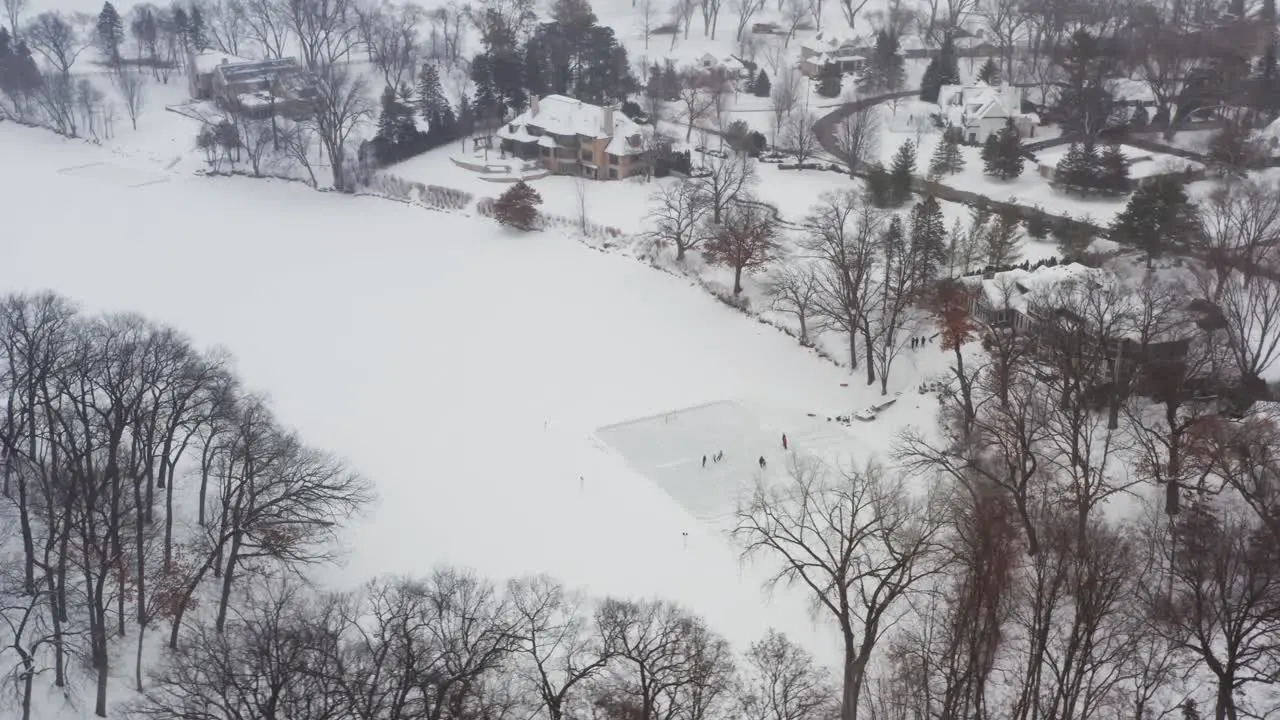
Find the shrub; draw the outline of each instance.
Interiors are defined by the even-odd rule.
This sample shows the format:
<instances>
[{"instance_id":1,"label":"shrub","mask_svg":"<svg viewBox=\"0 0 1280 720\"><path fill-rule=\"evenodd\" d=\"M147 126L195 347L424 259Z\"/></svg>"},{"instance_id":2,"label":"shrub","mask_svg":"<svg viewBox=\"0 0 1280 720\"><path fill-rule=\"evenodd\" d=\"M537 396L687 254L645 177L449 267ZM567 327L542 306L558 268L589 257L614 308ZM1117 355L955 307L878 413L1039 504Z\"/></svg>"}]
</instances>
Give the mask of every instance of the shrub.
<instances>
[{"instance_id":1,"label":"shrub","mask_svg":"<svg viewBox=\"0 0 1280 720\"><path fill-rule=\"evenodd\" d=\"M539 193L522 180L513 185L496 200L493 206L493 213L495 218L500 224L524 231L529 231L535 229L538 218L537 206L543 203Z\"/></svg>"}]
</instances>

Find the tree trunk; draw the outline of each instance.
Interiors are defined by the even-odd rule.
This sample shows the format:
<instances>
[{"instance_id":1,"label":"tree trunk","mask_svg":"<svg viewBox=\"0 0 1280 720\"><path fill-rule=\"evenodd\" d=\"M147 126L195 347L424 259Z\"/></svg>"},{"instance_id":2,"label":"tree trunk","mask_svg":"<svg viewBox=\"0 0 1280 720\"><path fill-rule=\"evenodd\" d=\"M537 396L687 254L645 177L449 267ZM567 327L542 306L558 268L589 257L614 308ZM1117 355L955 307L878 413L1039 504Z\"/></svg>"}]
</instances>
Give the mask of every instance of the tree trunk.
<instances>
[{"instance_id":1,"label":"tree trunk","mask_svg":"<svg viewBox=\"0 0 1280 720\"><path fill-rule=\"evenodd\" d=\"M742 292L741 279L743 268L741 265L735 267L733 295L737 295Z\"/></svg>"},{"instance_id":2,"label":"tree trunk","mask_svg":"<svg viewBox=\"0 0 1280 720\"><path fill-rule=\"evenodd\" d=\"M166 472L168 476L165 486L165 514L163 567L165 572L171 571L173 540L173 467L169 465L167 471L162 465L162 474Z\"/></svg>"},{"instance_id":3,"label":"tree trunk","mask_svg":"<svg viewBox=\"0 0 1280 720\"><path fill-rule=\"evenodd\" d=\"M141 626L145 621L146 587L146 554L144 550L146 526L141 517L135 517L134 525L135 559L135 568L137 576L134 580L136 587L136 599L137 621ZM143 499L143 484L147 485L149 494L150 482L144 482L142 478L136 478L134 484L134 503L141 503ZM124 630L123 612L121 612L120 623L121 636L123 636ZM125 592L121 591L118 595L122 611ZM137 505L137 515L141 515L141 505Z\"/></svg>"},{"instance_id":4,"label":"tree trunk","mask_svg":"<svg viewBox=\"0 0 1280 720\"><path fill-rule=\"evenodd\" d=\"M35 592L35 557L34 542L28 505L28 491L25 473L18 473L17 484L20 527L24 552L24 590L29 596ZM5 468L7 486L9 466L6 461Z\"/></svg>"},{"instance_id":5,"label":"tree trunk","mask_svg":"<svg viewBox=\"0 0 1280 720\"><path fill-rule=\"evenodd\" d=\"M138 639L136 648L135 667L136 691L141 694L144 690L143 683L142 660L146 625L145 622L140 622L138 629Z\"/></svg>"},{"instance_id":6,"label":"tree trunk","mask_svg":"<svg viewBox=\"0 0 1280 720\"><path fill-rule=\"evenodd\" d=\"M223 577L215 628L220 634L224 628L229 605L232 586L235 575L234 570L238 561L241 544L240 533L236 533L232 538L231 544Z\"/></svg>"},{"instance_id":7,"label":"tree trunk","mask_svg":"<svg viewBox=\"0 0 1280 720\"><path fill-rule=\"evenodd\" d=\"M867 385L870 386L874 384L876 379L874 364L871 360L873 353L874 344L870 332L869 328L864 326L863 331L864 347L865 351L867 376Z\"/></svg>"}]
</instances>

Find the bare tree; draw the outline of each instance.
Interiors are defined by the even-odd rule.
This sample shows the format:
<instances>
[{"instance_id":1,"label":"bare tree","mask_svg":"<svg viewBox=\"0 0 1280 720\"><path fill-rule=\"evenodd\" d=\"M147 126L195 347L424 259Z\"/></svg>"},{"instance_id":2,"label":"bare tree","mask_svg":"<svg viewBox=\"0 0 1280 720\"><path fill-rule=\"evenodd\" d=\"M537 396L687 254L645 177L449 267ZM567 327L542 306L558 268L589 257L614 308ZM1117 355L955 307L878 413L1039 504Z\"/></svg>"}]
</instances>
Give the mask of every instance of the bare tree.
<instances>
[{"instance_id":1,"label":"bare tree","mask_svg":"<svg viewBox=\"0 0 1280 720\"><path fill-rule=\"evenodd\" d=\"M572 695L609 663L610 656L599 635L593 634L589 618L583 611L584 599L566 590L560 583L545 576L537 576L512 581L508 586L514 619L513 634L517 643L516 651L525 659L516 672L537 694L550 720L562 720Z\"/></svg>"},{"instance_id":2,"label":"bare tree","mask_svg":"<svg viewBox=\"0 0 1280 720\"><path fill-rule=\"evenodd\" d=\"M602 602L596 613L596 624L608 650L619 660L597 690L596 703L614 712L630 709L641 720L661 720L682 709L692 720L708 720L715 705L729 696L733 667L732 658L726 641L710 631L702 620L667 602L644 602L624 601L610 598Z\"/></svg>"},{"instance_id":3,"label":"bare tree","mask_svg":"<svg viewBox=\"0 0 1280 720\"><path fill-rule=\"evenodd\" d=\"M771 87L770 106L773 116L772 128L773 132L773 144L777 143L779 130L785 127L784 120L789 117L797 105L801 90L799 75L790 68L784 66L775 73L774 81Z\"/></svg>"},{"instance_id":4,"label":"bare tree","mask_svg":"<svg viewBox=\"0 0 1280 720\"><path fill-rule=\"evenodd\" d=\"M701 0L699 4L704 25L704 34L712 40L714 40L717 26L723 0Z\"/></svg>"},{"instance_id":5,"label":"bare tree","mask_svg":"<svg viewBox=\"0 0 1280 720\"><path fill-rule=\"evenodd\" d=\"M866 6L869 0L840 0L841 11L844 17L851 30L857 30L856 24L858 16Z\"/></svg>"},{"instance_id":6,"label":"bare tree","mask_svg":"<svg viewBox=\"0 0 1280 720\"><path fill-rule=\"evenodd\" d=\"M705 166L707 174L691 180L705 197L712 211L712 223L717 225L721 223L730 203L749 192L756 182L757 178L751 159L745 153L732 154L726 158L710 158Z\"/></svg>"},{"instance_id":7,"label":"bare tree","mask_svg":"<svg viewBox=\"0 0 1280 720\"><path fill-rule=\"evenodd\" d=\"M22 14L27 8L27 0L4 0L3 6L6 17L9 23L11 37L18 39L20 34L19 29Z\"/></svg>"},{"instance_id":8,"label":"bare tree","mask_svg":"<svg viewBox=\"0 0 1280 720\"><path fill-rule=\"evenodd\" d=\"M687 252L698 247L705 236L702 225L710 207L708 199L696 182L689 181L662 186L650 196L655 205L649 216L654 226L649 234L656 242L672 244L676 249L676 262L683 261Z\"/></svg>"},{"instance_id":9,"label":"bare tree","mask_svg":"<svg viewBox=\"0 0 1280 720\"><path fill-rule=\"evenodd\" d=\"M818 315L847 336L851 372L858 368L858 342L861 337L867 356L871 352L867 310L878 243L885 221L884 214L863 200L860 193L853 190L823 194L821 202L812 208L805 222L806 237L803 242L807 252L817 263L816 271L820 289L817 299ZM868 384L874 382L874 369L868 357Z\"/></svg>"},{"instance_id":10,"label":"bare tree","mask_svg":"<svg viewBox=\"0 0 1280 720\"><path fill-rule=\"evenodd\" d=\"M201 6L209 39L216 49L234 56L241 55L240 42L247 34L249 28L247 8L240 0L212 0Z\"/></svg>"},{"instance_id":11,"label":"bare tree","mask_svg":"<svg viewBox=\"0 0 1280 720\"><path fill-rule=\"evenodd\" d=\"M730 7L734 10L736 19L735 39L739 42L743 41L744 36L752 35L749 31L753 17L763 9L766 0L730 0Z\"/></svg>"},{"instance_id":12,"label":"bare tree","mask_svg":"<svg viewBox=\"0 0 1280 720\"><path fill-rule=\"evenodd\" d=\"M272 151L279 149L279 136L273 119L254 117L246 113L234 115L245 157L250 166L250 170L255 177L261 177L264 161Z\"/></svg>"},{"instance_id":13,"label":"bare tree","mask_svg":"<svg viewBox=\"0 0 1280 720\"><path fill-rule=\"evenodd\" d=\"M1220 318L1224 325L1228 348L1242 377L1251 379L1261 377L1280 355L1280 284L1270 278L1258 277L1251 278L1239 272L1229 274L1218 290L1215 304L1220 311Z\"/></svg>"},{"instance_id":14,"label":"bare tree","mask_svg":"<svg viewBox=\"0 0 1280 720\"><path fill-rule=\"evenodd\" d=\"M646 52L649 50L649 45L658 17L657 0L640 0L638 18L637 23L642 35L644 42L644 48Z\"/></svg>"},{"instance_id":15,"label":"bare tree","mask_svg":"<svg viewBox=\"0 0 1280 720\"><path fill-rule=\"evenodd\" d=\"M901 617L912 593L941 567L937 562L942 525L932 502L915 503L898 479L886 478L878 466L870 465L862 470L842 471L839 478L831 479L823 464L810 459L793 464L790 484L780 488L757 487L750 500L738 510L734 535L745 543L745 555L767 555L779 565L769 584L787 583L805 588L818 610L838 626L843 650L841 720L856 720L869 662L885 634Z\"/></svg>"},{"instance_id":16,"label":"bare tree","mask_svg":"<svg viewBox=\"0 0 1280 720\"><path fill-rule=\"evenodd\" d=\"M1280 572L1274 544L1260 537L1262 531L1237 503L1207 500L1190 505L1166 530L1154 512L1149 516L1151 536L1159 539L1158 549L1168 569L1168 584L1163 593L1149 593L1159 632L1192 655L1215 682L1215 718L1250 717L1247 688L1258 683L1271 684L1275 666L1275 640L1280 634L1280 619L1276 612L1276 599L1280 591Z\"/></svg>"},{"instance_id":17,"label":"bare tree","mask_svg":"<svg viewBox=\"0 0 1280 720\"><path fill-rule=\"evenodd\" d=\"M881 116L877 107L872 106L860 109L842 118L832 129L832 139L836 156L849 167L851 175L857 173L860 168L877 156L881 125Z\"/></svg>"},{"instance_id":18,"label":"bare tree","mask_svg":"<svg viewBox=\"0 0 1280 720\"><path fill-rule=\"evenodd\" d=\"M1013 63L1015 54L1024 35L1023 31L1026 21L1020 0L979 0L977 12L986 23L998 48L1000 60L1000 68L1005 79L1012 79L1014 70Z\"/></svg>"},{"instance_id":19,"label":"bare tree","mask_svg":"<svg viewBox=\"0 0 1280 720\"><path fill-rule=\"evenodd\" d=\"M786 635L770 629L765 636L751 645L746 656L748 666L740 701L743 713L748 720L805 720L809 717L835 716L835 690L826 670L816 665L813 658L806 650L789 639Z\"/></svg>"},{"instance_id":20,"label":"bare tree","mask_svg":"<svg viewBox=\"0 0 1280 720\"><path fill-rule=\"evenodd\" d=\"M278 0L244 0L244 20L246 27L246 37L259 45L263 54L268 58L281 58L294 41L294 33L286 5Z\"/></svg>"},{"instance_id":21,"label":"bare tree","mask_svg":"<svg viewBox=\"0 0 1280 720\"><path fill-rule=\"evenodd\" d=\"M1247 275L1254 275L1262 268L1270 266L1280 245L1280 184L1257 179L1231 179L1215 187L1200 203L1200 231L1193 235L1193 249L1214 273L1213 282L1206 288L1209 299L1217 300L1231 270L1237 270Z\"/></svg>"},{"instance_id":22,"label":"bare tree","mask_svg":"<svg viewBox=\"0 0 1280 720\"><path fill-rule=\"evenodd\" d=\"M277 131L279 146L284 156L306 171L311 187L318 187L318 181L315 173L314 154L317 146L316 139L317 132L310 123L298 122L281 124Z\"/></svg>"},{"instance_id":23,"label":"bare tree","mask_svg":"<svg viewBox=\"0 0 1280 720\"><path fill-rule=\"evenodd\" d=\"M819 332L825 328L818 310L819 299L822 289L818 273L811 264L797 266L790 263L776 270L766 282L765 290L771 301L771 309L792 315L798 320L801 345L807 346L811 345L810 330ZM816 327L812 321L817 318Z\"/></svg>"},{"instance_id":24,"label":"bare tree","mask_svg":"<svg viewBox=\"0 0 1280 720\"><path fill-rule=\"evenodd\" d=\"M356 9L362 41L375 67L382 73L385 86L399 89L411 75L416 64L419 44L419 29L426 13L418 6L413 4L395 5L389 2L385 2L379 6L362 10L357 4Z\"/></svg>"},{"instance_id":25,"label":"bare tree","mask_svg":"<svg viewBox=\"0 0 1280 720\"><path fill-rule=\"evenodd\" d=\"M133 129L137 130L137 119L144 106L146 98L146 80L143 74L124 67L118 67L112 74L113 82L120 96L121 101L131 122Z\"/></svg>"},{"instance_id":26,"label":"bare tree","mask_svg":"<svg viewBox=\"0 0 1280 720\"><path fill-rule=\"evenodd\" d=\"M790 41L798 30L811 24L813 16L813 7L808 0L782 0L781 14L782 26L786 29L783 38L783 46L788 47Z\"/></svg>"},{"instance_id":27,"label":"bare tree","mask_svg":"<svg viewBox=\"0 0 1280 720\"><path fill-rule=\"evenodd\" d=\"M738 295L742 290L741 280L744 272L751 272L764 266L773 260L777 252L778 223L773 208L745 198L740 198L728 207L722 218L722 222L709 229L710 236L705 246L704 255L710 263L725 265L734 271L733 294Z\"/></svg>"},{"instance_id":28,"label":"bare tree","mask_svg":"<svg viewBox=\"0 0 1280 720\"><path fill-rule=\"evenodd\" d=\"M88 30L83 16L78 15L69 19L57 11L47 11L37 15L23 33L23 38L31 49L40 55L61 75L65 78L69 77L71 68L80 54L94 43L94 33Z\"/></svg>"},{"instance_id":29,"label":"bare tree","mask_svg":"<svg viewBox=\"0 0 1280 720\"><path fill-rule=\"evenodd\" d=\"M159 664L144 695L130 707L130 717L181 720L202 720L209 717L209 708L217 708L229 717L262 717L266 716L328 718L342 717L345 700L333 681L340 672L328 650L338 642L337 617L322 604L307 595L303 585L295 581L271 580L246 600L246 607L221 631L205 620L194 625L192 637L174 649L164 663Z\"/></svg>"},{"instance_id":30,"label":"bare tree","mask_svg":"<svg viewBox=\"0 0 1280 720\"><path fill-rule=\"evenodd\" d=\"M353 71L346 65L328 65L318 72L318 90L312 123L330 161L334 187L339 190L354 190L354 181L348 174L346 144L351 135L373 112L366 81L363 75Z\"/></svg>"},{"instance_id":31,"label":"bare tree","mask_svg":"<svg viewBox=\"0 0 1280 720\"><path fill-rule=\"evenodd\" d=\"M354 0L291 0L284 5L282 15L283 23L299 46L302 61L306 68L321 75L323 79L334 74L336 67L343 66L342 74L349 75L346 64L351 51L360 39L359 19L356 13Z\"/></svg>"},{"instance_id":32,"label":"bare tree","mask_svg":"<svg viewBox=\"0 0 1280 720\"><path fill-rule=\"evenodd\" d=\"M679 82L678 95L682 110L681 117L686 124L686 142L690 142L696 122L706 119L713 107L713 96L708 90L708 83L705 74L696 68L685 68L679 72Z\"/></svg>"},{"instance_id":33,"label":"bare tree","mask_svg":"<svg viewBox=\"0 0 1280 720\"><path fill-rule=\"evenodd\" d=\"M790 154L795 158L797 165L797 170L803 169L804 163L818 154L822 149L814 126L817 121L816 115L807 109L802 109L788 116L785 124L782 141Z\"/></svg>"}]
</instances>

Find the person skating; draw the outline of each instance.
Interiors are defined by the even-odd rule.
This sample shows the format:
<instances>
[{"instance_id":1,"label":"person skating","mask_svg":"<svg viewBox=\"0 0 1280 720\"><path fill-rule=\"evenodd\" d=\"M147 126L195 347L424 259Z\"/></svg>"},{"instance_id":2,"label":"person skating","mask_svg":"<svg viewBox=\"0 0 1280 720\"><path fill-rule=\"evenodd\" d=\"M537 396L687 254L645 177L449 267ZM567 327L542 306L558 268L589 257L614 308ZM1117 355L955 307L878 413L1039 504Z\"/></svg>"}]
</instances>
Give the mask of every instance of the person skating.
<instances>
[{"instance_id":1,"label":"person skating","mask_svg":"<svg viewBox=\"0 0 1280 720\"><path fill-rule=\"evenodd\" d=\"M759 466L761 469L765 468L767 464L765 459L762 455L759 459Z\"/></svg>"},{"instance_id":2,"label":"person skating","mask_svg":"<svg viewBox=\"0 0 1280 720\"><path fill-rule=\"evenodd\" d=\"M704 454L702 457L702 468L705 469L707 462L707 456Z\"/></svg>"},{"instance_id":3,"label":"person skating","mask_svg":"<svg viewBox=\"0 0 1280 720\"><path fill-rule=\"evenodd\" d=\"M788 450L788 439L785 433L782 436L782 446L784 450Z\"/></svg>"}]
</instances>

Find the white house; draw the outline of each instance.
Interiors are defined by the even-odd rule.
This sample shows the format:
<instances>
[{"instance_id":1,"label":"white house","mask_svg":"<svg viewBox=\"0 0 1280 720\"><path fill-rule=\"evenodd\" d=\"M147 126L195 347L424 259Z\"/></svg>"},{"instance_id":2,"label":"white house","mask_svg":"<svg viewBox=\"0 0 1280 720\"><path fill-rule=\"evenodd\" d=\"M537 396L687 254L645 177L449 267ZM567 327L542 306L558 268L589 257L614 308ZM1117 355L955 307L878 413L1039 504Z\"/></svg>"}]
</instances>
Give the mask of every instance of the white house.
<instances>
[{"instance_id":1,"label":"white house","mask_svg":"<svg viewBox=\"0 0 1280 720\"><path fill-rule=\"evenodd\" d=\"M697 66L704 71L720 71L727 77L734 80L748 79L751 73L745 64L734 56L718 57L709 52L697 59Z\"/></svg>"},{"instance_id":2,"label":"white house","mask_svg":"<svg viewBox=\"0 0 1280 720\"><path fill-rule=\"evenodd\" d=\"M835 64L843 74L861 72L865 65L865 58L861 53L861 47L856 40L844 40L834 37L824 39L816 37L801 43L801 54L799 65L800 72L810 78L817 78L827 64Z\"/></svg>"},{"instance_id":3,"label":"white house","mask_svg":"<svg viewBox=\"0 0 1280 720\"><path fill-rule=\"evenodd\" d=\"M989 136L999 132L1012 119L1021 137L1034 137L1035 117L1021 112L1022 100L1022 89L1005 83L994 87L979 80L969 85L943 85L938 96L939 117L944 125L962 129L964 142L982 145Z\"/></svg>"},{"instance_id":4,"label":"white house","mask_svg":"<svg viewBox=\"0 0 1280 720\"><path fill-rule=\"evenodd\" d=\"M545 97L531 96L530 108L498 129L496 134L501 140L503 149L522 159L538 161L552 173L578 175L598 180L622 179L645 172L646 168L643 158L648 151L651 129L639 126L615 107L602 107L560 95L550 95Z\"/></svg>"}]
</instances>

